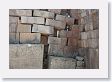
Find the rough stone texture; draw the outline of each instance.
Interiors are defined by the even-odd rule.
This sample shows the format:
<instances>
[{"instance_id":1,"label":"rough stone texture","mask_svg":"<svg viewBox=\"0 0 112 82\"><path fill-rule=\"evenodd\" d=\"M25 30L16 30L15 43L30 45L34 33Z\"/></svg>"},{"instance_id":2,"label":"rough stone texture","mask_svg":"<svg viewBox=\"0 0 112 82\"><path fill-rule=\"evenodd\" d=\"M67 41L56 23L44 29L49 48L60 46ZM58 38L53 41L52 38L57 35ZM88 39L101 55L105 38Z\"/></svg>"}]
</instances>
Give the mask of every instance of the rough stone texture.
<instances>
[{"instance_id":1,"label":"rough stone texture","mask_svg":"<svg viewBox=\"0 0 112 82\"><path fill-rule=\"evenodd\" d=\"M76 56L76 60L83 61L84 59L84 57Z\"/></svg>"},{"instance_id":2,"label":"rough stone texture","mask_svg":"<svg viewBox=\"0 0 112 82\"><path fill-rule=\"evenodd\" d=\"M41 35L41 44L47 45L48 43L48 36L44 35Z\"/></svg>"},{"instance_id":3,"label":"rough stone texture","mask_svg":"<svg viewBox=\"0 0 112 82\"><path fill-rule=\"evenodd\" d=\"M74 18L68 17L66 17L66 21L67 25L73 25L74 23Z\"/></svg>"},{"instance_id":4,"label":"rough stone texture","mask_svg":"<svg viewBox=\"0 0 112 82\"><path fill-rule=\"evenodd\" d=\"M99 40L97 39L88 39L87 43L88 41L88 47L91 48L98 48L99 46Z\"/></svg>"},{"instance_id":5,"label":"rough stone texture","mask_svg":"<svg viewBox=\"0 0 112 82\"><path fill-rule=\"evenodd\" d=\"M36 24L44 24L44 21L45 19L41 17L28 17L22 16L21 19L21 23Z\"/></svg>"},{"instance_id":6,"label":"rough stone texture","mask_svg":"<svg viewBox=\"0 0 112 82\"><path fill-rule=\"evenodd\" d=\"M26 43L24 44L29 43L40 43L40 37L41 37L40 33L20 33L20 43Z\"/></svg>"},{"instance_id":7,"label":"rough stone texture","mask_svg":"<svg viewBox=\"0 0 112 82\"><path fill-rule=\"evenodd\" d=\"M67 36L67 31L63 30L59 31L59 37L62 38L66 38Z\"/></svg>"},{"instance_id":8,"label":"rough stone texture","mask_svg":"<svg viewBox=\"0 0 112 82\"><path fill-rule=\"evenodd\" d=\"M23 33L22 32L24 33L25 31L25 33L28 32L30 33L31 31L31 25L19 24L18 24L17 28L17 32Z\"/></svg>"},{"instance_id":9,"label":"rough stone texture","mask_svg":"<svg viewBox=\"0 0 112 82\"><path fill-rule=\"evenodd\" d=\"M12 44L19 43L19 33L9 33L9 43L11 44L14 43Z\"/></svg>"},{"instance_id":10,"label":"rough stone texture","mask_svg":"<svg viewBox=\"0 0 112 82\"><path fill-rule=\"evenodd\" d=\"M83 48L87 48L89 46L88 41L89 40L81 40L81 47Z\"/></svg>"},{"instance_id":11,"label":"rough stone texture","mask_svg":"<svg viewBox=\"0 0 112 82\"><path fill-rule=\"evenodd\" d=\"M50 19L46 19L46 25L49 25L55 27L57 29L65 29L66 23L61 21L58 21Z\"/></svg>"},{"instance_id":12,"label":"rough stone texture","mask_svg":"<svg viewBox=\"0 0 112 82\"><path fill-rule=\"evenodd\" d=\"M54 18L54 13L46 11L34 10L33 16L38 16L46 18Z\"/></svg>"},{"instance_id":13,"label":"rough stone texture","mask_svg":"<svg viewBox=\"0 0 112 82\"><path fill-rule=\"evenodd\" d=\"M99 30L94 30L92 31L88 31L87 33L88 39L96 39L94 38L98 39L99 37Z\"/></svg>"},{"instance_id":14,"label":"rough stone texture","mask_svg":"<svg viewBox=\"0 0 112 82\"><path fill-rule=\"evenodd\" d=\"M77 67L83 67L84 65L84 61L77 61Z\"/></svg>"},{"instance_id":15,"label":"rough stone texture","mask_svg":"<svg viewBox=\"0 0 112 82\"><path fill-rule=\"evenodd\" d=\"M10 23L9 26L9 32L12 33L16 33L17 29L17 25L19 24L16 23Z\"/></svg>"},{"instance_id":16,"label":"rough stone texture","mask_svg":"<svg viewBox=\"0 0 112 82\"><path fill-rule=\"evenodd\" d=\"M49 44L48 54L52 56L64 56L63 52L64 46L60 45L57 45Z\"/></svg>"},{"instance_id":17,"label":"rough stone texture","mask_svg":"<svg viewBox=\"0 0 112 82\"><path fill-rule=\"evenodd\" d=\"M76 67L76 60L71 58L67 58L59 57L54 57L50 56L49 59L49 67L47 68L52 69L75 69Z\"/></svg>"},{"instance_id":18,"label":"rough stone texture","mask_svg":"<svg viewBox=\"0 0 112 82\"><path fill-rule=\"evenodd\" d=\"M14 16L32 16L32 10L26 10L14 9L9 9L9 15Z\"/></svg>"},{"instance_id":19,"label":"rough stone texture","mask_svg":"<svg viewBox=\"0 0 112 82\"><path fill-rule=\"evenodd\" d=\"M63 38L53 37L48 37L48 44L52 44L59 45L66 45L67 41L67 38Z\"/></svg>"},{"instance_id":20,"label":"rough stone texture","mask_svg":"<svg viewBox=\"0 0 112 82\"><path fill-rule=\"evenodd\" d=\"M19 21L19 17L9 17L9 24L12 23L18 23Z\"/></svg>"},{"instance_id":21,"label":"rough stone texture","mask_svg":"<svg viewBox=\"0 0 112 82\"><path fill-rule=\"evenodd\" d=\"M33 32L38 32L44 34L49 34L47 35L52 34L54 33L54 27L50 26L40 25L33 24L32 31Z\"/></svg>"},{"instance_id":22,"label":"rough stone texture","mask_svg":"<svg viewBox=\"0 0 112 82\"><path fill-rule=\"evenodd\" d=\"M61 9L48 9L48 11L58 14L62 13L61 12Z\"/></svg>"},{"instance_id":23,"label":"rough stone texture","mask_svg":"<svg viewBox=\"0 0 112 82\"><path fill-rule=\"evenodd\" d=\"M68 38L68 46L75 46L77 49L78 45L78 40L74 38Z\"/></svg>"},{"instance_id":24,"label":"rough stone texture","mask_svg":"<svg viewBox=\"0 0 112 82\"><path fill-rule=\"evenodd\" d=\"M42 68L43 64L43 55L44 45L40 44L34 44L36 45L30 44L10 44L9 47L9 64L10 64L9 68L12 69L42 69L43 67Z\"/></svg>"},{"instance_id":25,"label":"rough stone texture","mask_svg":"<svg viewBox=\"0 0 112 82\"><path fill-rule=\"evenodd\" d=\"M61 21L66 21L66 16L60 15L56 15L56 20Z\"/></svg>"},{"instance_id":26,"label":"rough stone texture","mask_svg":"<svg viewBox=\"0 0 112 82\"><path fill-rule=\"evenodd\" d=\"M87 39L87 32L81 32L81 39Z\"/></svg>"}]
</instances>

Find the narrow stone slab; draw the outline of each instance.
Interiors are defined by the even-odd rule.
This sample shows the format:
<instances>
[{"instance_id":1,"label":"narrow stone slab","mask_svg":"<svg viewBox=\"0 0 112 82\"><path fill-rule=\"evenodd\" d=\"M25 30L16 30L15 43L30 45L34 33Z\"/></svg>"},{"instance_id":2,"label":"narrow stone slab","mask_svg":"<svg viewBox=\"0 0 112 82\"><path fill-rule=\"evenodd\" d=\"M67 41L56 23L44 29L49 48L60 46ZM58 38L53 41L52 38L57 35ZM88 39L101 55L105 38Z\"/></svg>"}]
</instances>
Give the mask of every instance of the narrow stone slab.
<instances>
[{"instance_id":1,"label":"narrow stone slab","mask_svg":"<svg viewBox=\"0 0 112 82\"><path fill-rule=\"evenodd\" d=\"M51 69L75 69L76 67L76 60L71 58L70 58L56 57L50 56L49 59L49 64L48 68Z\"/></svg>"},{"instance_id":2,"label":"narrow stone slab","mask_svg":"<svg viewBox=\"0 0 112 82\"><path fill-rule=\"evenodd\" d=\"M9 68L12 69L42 69L43 67L42 68L43 64L43 57L44 45L40 44L34 44L36 45L32 44L9 44Z\"/></svg>"}]
</instances>

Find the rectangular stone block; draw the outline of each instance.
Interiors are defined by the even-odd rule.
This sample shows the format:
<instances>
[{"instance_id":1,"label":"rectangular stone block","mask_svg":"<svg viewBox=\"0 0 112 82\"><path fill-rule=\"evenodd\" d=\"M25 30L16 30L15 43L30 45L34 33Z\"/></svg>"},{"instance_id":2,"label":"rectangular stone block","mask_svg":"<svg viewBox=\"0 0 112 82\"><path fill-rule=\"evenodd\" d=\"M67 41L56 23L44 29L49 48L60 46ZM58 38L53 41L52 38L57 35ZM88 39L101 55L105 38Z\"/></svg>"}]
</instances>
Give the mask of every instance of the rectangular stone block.
<instances>
[{"instance_id":1,"label":"rectangular stone block","mask_svg":"<svg viewBox=\"0 0 112 82\"><path fill-rule=\"evenodd\" d=\"M49 35L54 33L54 27L50 26L40 25L33 24L32 31L33 32L39 32L40 33Z\"/></svg>"},{"instance_id":2,"label":"rectangular stone block","mask_svg":"<svg viewBox=\"0 0 112 82\"><path fill-rule=\"evenodd\" d=\"M29 17L21 16L21 23L36 24L44 24L45 19L41 17Z\"/></svg>"},{"instance_id":3,"label":"rectangular stone block","mask_svg":"<svg viewBox=\"0 0 112 82\"><path fill-rule=\"evenodd\" d=\"M32 16L32 10L27 10L15 9L9 9L9 15L14 16Z\"/></svg>"},{"instance_id":4,"label":"rectangular stone block","mask_svg":"<svg viewBox=\"0 0 112 82\"><path fill-rule=\"evenodd\" d=\"M31 43L40 43L40 37L41 37L40 33L20 33L20 43L26 43L24 44Z\"/></svg>"},{"instance_id":5,"label":"rectangular stone block","mask_svg":"<svg viewBox=\"0 0 112 82\"><path fill-rule=\"evenodd\" d=\"M84 61L77 61L77 67L84 67Z\"/></svg>"},{"instance_id":6,"label":"rectangular stone block","mask_svg":"<svg viewBox=\"0 0 112 82\"><path fill-rule=\"evenodd\" d=\"M84 32L85 30L85 25L80 25L79 28L80 32Z\"/></svg>"},{"instance_id":7,"label":"rectangular stone block","mask_svg":"<svg viewBox=\"0 0 112 82\"><path fill-rule=\"evenodd\" d=\"M9 32L12 33L16 33L17 31L17 25L19 24L15 23L9 23Z\"/></svg>"},{"instance_id":8,"label":"rectangular stone block","mask_svg":"<svg viewBox=\"0 0 112 82\"><path fill-rule=\"evenodd\" d=\"M67 41L67 38L63 38L53 37L48 37L48 44L52 44L59 45L66 45Z\"/></svg>"},{"instance_id":9,"label":"rectangular stone block","mask_svg":"<svg viewBox=\"0 0 112 82\"><path fill-rule=\"evenodd\" d=\"M75 47L71 46L64 46L64 53L63 57L75 58L76 55L78 55L77 49Z\"/></svg>"},{"instance_id":10,"label":"rectangular stone block","mask_svg":"<svg viewBox=\"0 0 112 82\"><path fill-rule=\"evenodd\" d=\"M88 48L79 48L78 51L79 55L85 57L83 56L87 56L88 52Z\"/></svg>"},{"instance_id":11,"label":"rectangular stone block","mask_svg":"<svg viewBox=\"0 0 112 82\"><path fill-rule=\"evenodd\" d=\"M9 24L12 23L18 23L19 21L19 17L13 17L9 16Z\"/></svg>"},{"instance_id":12,"label":"rectangular stone block","mask_svg":"<svg viewBox=\"0 0 112 82\"><path fill-rule=\"evenodd\" d=\"M34 44L36 45L32 44L10 44L9 47L9 68L12 69L42 69L43 67L43 57L44 45L40 44Z\"/></svg>"},{"instance_id":13,"label":"rectangular stone block","mask_svg":"<svg viewBox=\"0 0 112 82\"><path fill-rule=\"evenodd\" d=\"M50 19L46 19L46 25L49 25L55 27L55 29L65 29L66 23L61 21L58 21Z\"/></svg>"},{"instance_id":14,"label":"rectangular stone block","mask_svg":"<svg viewBox=\"0 0 112 82\"><path fill-rule=\"evenodd\" d=\"M46 18L54 18L54 13L51 12L38 10L34 10L33 16L38 16Z\"/></svg>"},{"instance_id":15,"label":"rectangular stone block","mask_svg":"<svg viewBox=\"0 0 112 82\"><path fill-rule=\"evenodd\" d=\"M9 43L12 44L19 43L19 33L9 33Z\"/></svg>"},{"instance_id":16,"label":"rectangular stone block","mask_svg":"<svg viewBox=\"0 0 112 82\"><path fill-rule=\"evenodd\" d=\"M49 44L48 55L55 56L64 56L63 52L64 46L60 45Z\"/></svg>"},{"instance_id":17,"label":"rectangular stone block","mask_svg":"<svg viewBox=\"0 0 112 82\"><path fill-rule=\"evenodd\" d=\"M47 45L48 43L48 36L44 35L41 35L41 44Z\"/></svg>"},{"instance_id":18,"label":"rectangular stone block","mask_svg":"<svg viewBox=\"0 0 112 82\"><path fill-rule=\"evenodd\" d=\"M89 64L90 68L91 69L98 69L99 67L99 54L98 49L89 49L89 58L90 66Z\"/></svg>"},{"instance_id":19,"label":"rectangular stone block","mask_svg":"<svg viewBox=\"0 0 112 82\"><path fill-rule=\"evenodd\" d=\"M49 59L49 64L48 68L51 69L75 69L76 67L76 60L71 58L70 58L56 57L50 56Z\"/></svg>"},{"instance_id":20,"label":"rectangular stone block","mask_svg":"<svg viewBox=\"0 0 112 82\"><path fill-rule=\"evenodd\" d=\"M61 21L66 21L66 16L62 15L56 15L56 20Z\"/></svg>"},{"instance_id":21,"label":"rectangular stone block","mask_svg":"<svg viewBox=\"0 0 112 82\"><path fill-rule=\"evenodd\" d=\"M48 9L48 11L58 14L62 13L61 12L61 9Z\"/></svg>"},{"instance_id":22,"label":"rectangular stone block","mask_svg":"<svg viewBox=\"0 0 112 82\"><path fill-rule=\"evenodd\" d=\"M93 30L93 23L91 22L86 24L85 25L85 31Z\"/></svg>"},{"instance_id":23,"label":"rectangular stone block","mask_svg":"<svg viewBox=\"0 0 112 82\"><path fill-rule=\"evenodd\" d=\"M60 30L59 33L59 37L62 38L66 38L67 36L67 31L63 30Z\"/></svg>"},{"instance_id":24,"label":"rectangular stone block","mask_svg":"<svg viewBox=\"0 0 112 82\"><path fill-rule=\"evenodd\" d=\"M99 37L99 30L91 30L93 31L88 31L87 33L88 39L98 39Z\"/></svg>"},{"instance_id":25,"label":"rectangular stone block","mask_svg":"<svg viewBox=\"0 0 112 82\"><path fill-rule=\"evenodd\" d=\"M99 48L99 39L88 39L87 43L88 41L88 47L91 48Z\"/></svg>"},{"instance_id":26,"label":"rectangular stone block","mask_svg":"<svg viewBox=\"0 0 112 82\"><path fill-rule=\"evenodd\" d=\"M77 48L78 48L78 40L74 38L68 38L68 46L73 46Z\"/></svg>"},{"instance_id":27,"label":"rectangular stone block","mask_svg":"<svg viewBox=\"0 0 112 82\"><path fill-rule=\"evenodd\" d=\"M17 32L23 33L22 32L24 33L31 32L31 25L22 24L18 24L17 28Z\"/></svg>"},{"instance_id":28,"label":"rectangular stone block","mask_svg":"<svg viewBox=\"0 0 112 82\"><path fill-rule=\"evenodd\" d=\"M87 39L87 32L81 32L81 37L82 41L83 39Z\"/></svg>"},{"instance_id":29,"label":"rectangular stone block","mask_svg":"<svg viewBox=\"0 0 112 82\"><path fill-rule=\"evenodd\" d=\"M81 48L87 48L89 46L88 41L89 40L81 40Z\"/></svg>"}]
</instances>

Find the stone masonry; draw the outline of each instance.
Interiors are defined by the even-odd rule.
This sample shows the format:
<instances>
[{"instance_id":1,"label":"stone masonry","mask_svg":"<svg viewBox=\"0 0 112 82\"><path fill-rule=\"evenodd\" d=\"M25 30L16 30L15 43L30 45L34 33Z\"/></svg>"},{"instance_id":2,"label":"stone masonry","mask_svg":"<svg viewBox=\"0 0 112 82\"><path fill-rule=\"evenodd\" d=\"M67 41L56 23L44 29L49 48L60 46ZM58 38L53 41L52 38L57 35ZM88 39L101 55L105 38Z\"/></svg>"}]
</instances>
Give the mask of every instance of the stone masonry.
<instances>
[{"instance_id":1,"label":"stone masonry","mask_svg":"<svg viewBox=\"0 0 112 82\"><path fill-rule=\"evenodd\" d=\"M98 69L99 67L99 10L95 9L9 9L9 68L12 69Z\"/></svg>"}]
</instances>

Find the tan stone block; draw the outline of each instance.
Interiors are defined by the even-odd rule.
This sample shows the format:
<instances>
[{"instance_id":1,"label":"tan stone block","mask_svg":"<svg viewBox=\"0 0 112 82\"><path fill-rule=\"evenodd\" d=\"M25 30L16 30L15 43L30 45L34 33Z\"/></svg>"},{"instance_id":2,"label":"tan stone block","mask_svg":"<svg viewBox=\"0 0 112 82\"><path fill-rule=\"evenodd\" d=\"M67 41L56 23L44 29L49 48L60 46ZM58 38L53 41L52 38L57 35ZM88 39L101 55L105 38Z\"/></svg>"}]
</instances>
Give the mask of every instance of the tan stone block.
<instances>
[{"instance_id":1,"label":"tan stone block","mask_svg":"<svg viewBox=\"0 0 112 82\"><path fill-rule=\"evenodd\" d=\"M20 43L26 43L24 44L31 43L40 43L40 37L41 37L40 33L20 33Z\"/></svg>"}]
</instances>

